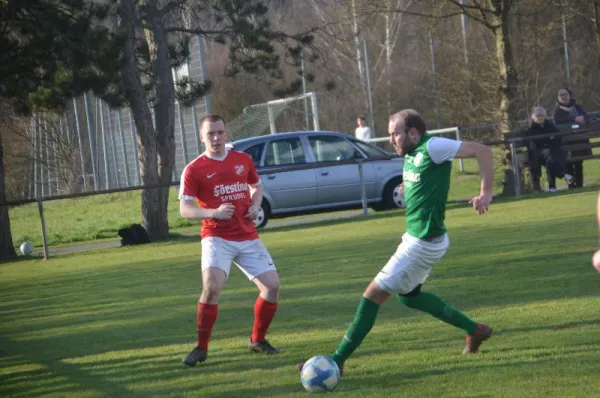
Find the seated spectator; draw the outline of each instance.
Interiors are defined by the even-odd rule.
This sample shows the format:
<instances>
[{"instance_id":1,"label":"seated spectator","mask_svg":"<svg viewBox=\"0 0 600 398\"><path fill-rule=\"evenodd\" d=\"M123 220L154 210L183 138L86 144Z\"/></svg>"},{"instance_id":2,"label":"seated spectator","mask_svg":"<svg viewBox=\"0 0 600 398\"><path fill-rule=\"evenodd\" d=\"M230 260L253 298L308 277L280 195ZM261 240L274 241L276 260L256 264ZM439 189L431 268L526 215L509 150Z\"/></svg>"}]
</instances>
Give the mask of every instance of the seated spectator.
<instances>
[{"instance_id":1,"label":"seated spectator","mask_svg":"<svg viewBox=\"0 0 600 398\"><path fill-rule=\"evenodd\" d=\"M590 123L590 119L583 107L576 103L568 89L560 89L558 92L557 105L554 111L554 122L558 125L564 124L584 126L586 124ZM569 188L583 187L583 161L579 160L580 161L570 162L566 165L568 173L573 175L574 179L569 185ZM591 155L591 148L587 149L572 150L571 156L587 156ZM572 141L573 144L589 143L589 139L581 139L583 140Z\"/></svg>"},{"instance_id":2,"label":"seated spectator","mask_svg":"<svg viewBox=\"0 0 600 398\"><path fill-rule=\"evenodd\" d=\"M565 158L561 146L561 137L553 136L560 131L553 122L547 119L546 110L542 107L535 107L532 113L530 126L527 131L526 136L535 136L544 135L544 137L531 140L528 145L528 155L532 181L532 187L534 191L541 191L540 180L542 163L546 167L550 192L556 192L556 177L560 178L564 177L568 185L573 180L572 176L566 172Z\"/></svg>"}]
</instances>

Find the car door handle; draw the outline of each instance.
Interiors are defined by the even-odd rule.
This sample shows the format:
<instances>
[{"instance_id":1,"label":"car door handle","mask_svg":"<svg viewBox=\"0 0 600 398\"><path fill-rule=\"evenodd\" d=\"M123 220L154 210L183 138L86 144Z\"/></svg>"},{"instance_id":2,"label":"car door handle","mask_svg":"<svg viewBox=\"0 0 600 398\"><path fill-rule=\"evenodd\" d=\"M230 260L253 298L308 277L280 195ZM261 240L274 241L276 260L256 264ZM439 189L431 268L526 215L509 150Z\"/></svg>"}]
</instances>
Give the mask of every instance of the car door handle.
<instances>
[{"instance_id":1,"label":"car door handle","mask_svg":"<svg viewBox=\"0 0 600 398\"><path fill-rule=\"evenodd\" d=\"M319 173L323 176L325 176L329 175L329 172L327 171L321 171L321 173Z\"/></svg>"},{"instance_id":2,"label":"car door handle","mask_svg":"<svg viewBox=\"0 0 600 398\"><path fill-rule=\"evenodd\" d=\"M276 175L272 174L271 175L267 175L267 177L270 181L271 180L275 179Z\"/></svg>"}]
</instances>

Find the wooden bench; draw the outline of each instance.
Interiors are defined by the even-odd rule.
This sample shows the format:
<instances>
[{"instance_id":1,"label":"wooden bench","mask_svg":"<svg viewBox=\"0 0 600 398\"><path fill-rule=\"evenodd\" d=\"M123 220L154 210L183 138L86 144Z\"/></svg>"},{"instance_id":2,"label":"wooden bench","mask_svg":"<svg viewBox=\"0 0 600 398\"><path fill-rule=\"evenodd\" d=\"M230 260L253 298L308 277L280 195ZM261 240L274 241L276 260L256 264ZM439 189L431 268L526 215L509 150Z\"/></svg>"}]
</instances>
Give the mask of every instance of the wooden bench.
<instances>
[{"instance_id":1,"label":"wooden bench","mask_svg":"<svg viewBox=\"0 0 600 398\"><path fill-rule=\"evenodd\" d=\"M562 137L562 142L561 146L564 152L566 162L569 163L577 161L582 161L600 158L600 154L594 154L591 149L600 147L600 139L595 142L590 141L596 138L600 138L600 119L592 123L578 127L571 125L558 125L560 132L553 135ZM527 149L530 141L542 138L548 138L548 134L529 136L525 136L526 129L519 130L505 133L501 140L494 141L486 143L489 145L499 145L504 147L510 154L506 159L507 162L512 164L512 168L515 172L514 177L515 192L517 197L521 195L521 174L522 170L528 167L528 154ZM590 149L590 154L582 156L573 154L574 151L586 150Z\"/></svg>"},{"instance_id":2,"label":"wooden bench","mask_svg":"<svg viewBox=\"0 0 600 398\"><path fill-rule=\"evenodd\" d=\"M600 158L600 154L593 154L592 149L600 147L600 140L594 142L590 141L595 138L600 138L600 120L594 123L575 128L570 125L558 125L560 132L554 135L562 137L562 147L565 157L566 163ZM548 135L525 136L527 130L519 130L506 133L500 143L508 150L512 150L517 155L519 163L523 166L527 164L527 150L529 142L540 138L548 138ZM590 155L574 155L573 151L590 150Z\"/></svg>"}]
</instances>

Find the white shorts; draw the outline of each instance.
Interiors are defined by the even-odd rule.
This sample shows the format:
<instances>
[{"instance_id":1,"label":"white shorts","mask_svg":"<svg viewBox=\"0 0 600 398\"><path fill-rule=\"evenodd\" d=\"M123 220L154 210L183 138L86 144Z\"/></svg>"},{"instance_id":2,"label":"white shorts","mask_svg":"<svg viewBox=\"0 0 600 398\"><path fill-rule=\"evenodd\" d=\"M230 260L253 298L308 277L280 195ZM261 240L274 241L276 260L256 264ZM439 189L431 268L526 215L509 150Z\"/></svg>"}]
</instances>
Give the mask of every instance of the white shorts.
<instances>
[{"instance_id":1,"label":"white shorts","mask_svg":"<svg viewBox=\"0 0 600 398\"><path fill-rule=\"evenodd\" d=\"M201 240L201 246L202 250L201 259L201 265L203 270L209 267L215 267L223 270L229 278L230 271L232 262L251 280L265 272L276 270L274 262L266 248L260 239L244 241L231 241L216 237L206 237Z\"/></svg>"},{"instance_id":2,"label":"white shorts","mask_svg":"<svg viewBox=\"0 0 600 398\"><path fill-rule=\"evenodd\" d=\"M412 291L420 284L424 283L430 275L432 265L441 259L445 254L449 245L449 240L447 234L444 235L432 242L419 239L405 233L402 237L402 241L397 250L388 262L376 276L375 281L381 289L391 294L397 293L406 294Z\"/></svg>"}]
</instances>

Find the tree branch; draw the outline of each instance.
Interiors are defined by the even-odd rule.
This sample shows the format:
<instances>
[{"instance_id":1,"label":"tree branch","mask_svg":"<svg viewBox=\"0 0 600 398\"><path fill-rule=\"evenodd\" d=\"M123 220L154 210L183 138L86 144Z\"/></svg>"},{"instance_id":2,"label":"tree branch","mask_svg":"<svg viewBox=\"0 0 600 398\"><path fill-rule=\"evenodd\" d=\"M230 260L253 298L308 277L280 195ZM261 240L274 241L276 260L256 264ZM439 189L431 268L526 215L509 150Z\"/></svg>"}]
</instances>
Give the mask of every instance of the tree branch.
<instances>
[{"instance_id":1,"label":"tree branch","mask_svg":"<svg viewBox=\"0 0 600 398\"><path fill-rule=\"evenodd\" d=\"M494 13L494 10L485 7L480 4L479 4L477 0L472 0L475 5L463 4L457 0L445 0L461 8L466 11L467 10L471 10L479 12L492 13Z\"/></svg>"},{"instance_id":2,"label":"tree branch","mask_svg":"<svg viewBox=\"0 0 600 398\"><path fill-rule=\"evenodd\" d=\"M207 37L226 34L232 34L235 32L229 28L225 28L218 30L206 30L198 28L186 28L179 26L173 26L165 28L168 33L183 33L195 35L199 35Z\"/></svg>"},{"instance_id":3,"label":"tree branch","mask_svg":"<svg viewBox=\"0 0 600 398\"><path fill-rule=\"evenodd\" d=\"M162 18L170 13L177 8L183 6L186 2L188 0L170 0L163 8L158 10L158 12L161 18Z\"/></svg>"}]
</instances>

